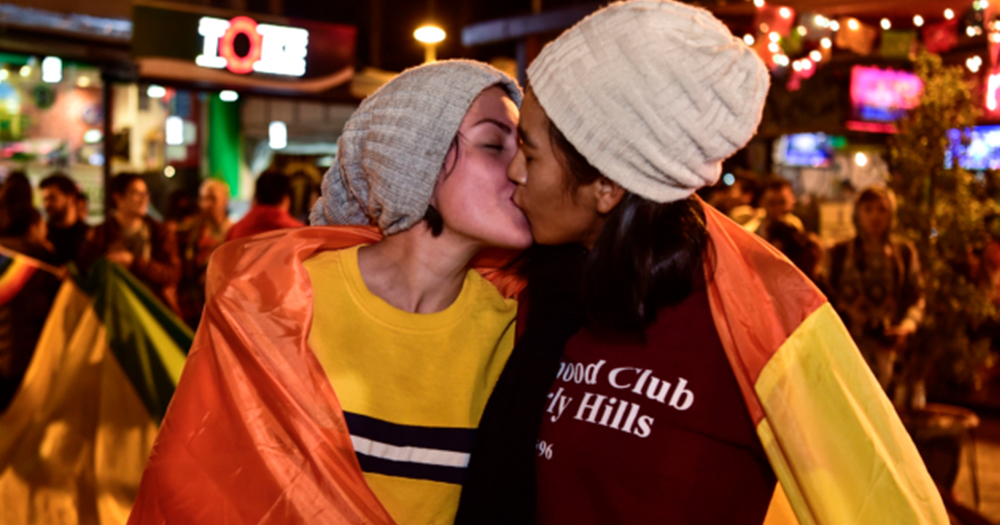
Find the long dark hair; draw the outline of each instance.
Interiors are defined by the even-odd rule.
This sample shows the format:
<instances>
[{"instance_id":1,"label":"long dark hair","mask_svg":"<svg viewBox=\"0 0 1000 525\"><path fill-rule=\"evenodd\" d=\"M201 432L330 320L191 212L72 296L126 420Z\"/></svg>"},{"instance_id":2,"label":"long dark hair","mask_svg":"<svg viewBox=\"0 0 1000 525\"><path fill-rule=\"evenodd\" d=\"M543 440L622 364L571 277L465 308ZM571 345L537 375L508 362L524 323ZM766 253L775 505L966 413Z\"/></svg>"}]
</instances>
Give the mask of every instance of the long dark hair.
<instances>
[{"instance_id":1,"label":"long dark hair","mask_svg":"<svg viewBox=\"0 0 1000 525\"><path fill-rule=\"evenodd\" d=\"M584 266L582 295L587 315L592 325L600 329L641 336L656 319L657 313L663 307L680 303L698 287L704 285L703 268L704 254L710 243L703 209L695 196L669 203L656 203L628 191L625 196L610 214ZM550 139L569 176L567 180L567 191L592 182L602 176L550 121Z\"/></svg>"}]
</instances>

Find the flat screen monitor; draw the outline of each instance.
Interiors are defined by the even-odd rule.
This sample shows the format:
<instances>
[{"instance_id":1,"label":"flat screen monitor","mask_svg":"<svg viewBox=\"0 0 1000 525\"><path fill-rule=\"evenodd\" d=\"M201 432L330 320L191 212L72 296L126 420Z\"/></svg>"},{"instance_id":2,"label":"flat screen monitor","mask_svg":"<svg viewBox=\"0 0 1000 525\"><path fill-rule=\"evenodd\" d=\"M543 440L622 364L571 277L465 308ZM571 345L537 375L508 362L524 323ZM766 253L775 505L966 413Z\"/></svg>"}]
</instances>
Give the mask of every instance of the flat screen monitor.
<instances>
[{"instance_id":1,"label":"flat screen monitor","mask_svg":"<svg viewBox=\"0 0 1000 525\"><path fill-rule=\"evenodd\" d=\"M947 168L953 167L953 159L957 156L960 166L969 170L993 170L1000 169L1000 125L991 125L989 126L976 126L967 130L968 144L963 144L962 135L959 129L953 129L949 131L950 147L946 153L945 164Z\"/></svg>"},{"instance_id":2,"label":"flat screen monitor","mask_svg":"<svg viewBox=\"0 0 1000 525\"><path fill-rule=\"evenodd\" d=\"M851 76L850 94L853 119L870 122L893 122L901 118L907 110L917 106L922 89L922 83L918 76L910 72L866 66L853 66Z\"/></svg>"},{"instance_id":3,"label":"flat screen monitor","mask_svg":"<svg viewBox=\"0 0 1000 525\"><path fill-rule=\"evenodd\" d=\"M777 145L777 162L786 166L807 167L829 167L832 163L834 147L832 143L834 138L823 133L799 133L782 136Z\"/></svg>"}]
</instances>

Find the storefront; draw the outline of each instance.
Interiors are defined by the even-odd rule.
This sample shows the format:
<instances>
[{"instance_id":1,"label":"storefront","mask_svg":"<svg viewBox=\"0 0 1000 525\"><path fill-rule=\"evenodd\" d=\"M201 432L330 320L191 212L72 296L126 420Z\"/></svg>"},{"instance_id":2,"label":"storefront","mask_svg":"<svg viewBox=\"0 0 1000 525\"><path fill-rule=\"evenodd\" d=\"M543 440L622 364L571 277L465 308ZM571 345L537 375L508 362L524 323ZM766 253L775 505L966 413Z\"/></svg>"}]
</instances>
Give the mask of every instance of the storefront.
<instances>
[{"instance_id":1,"label":"storefront","mask_svg":"<svg viewBox=\"0 0 1000 525\"><path fill-rule=\"evenodd\" d=\"M0 38L0 180L13 171L24 171L35 185L50 173L62 172L74 179L89 199L89 221L98 222L103 216L106 127L104 107L108 95L106 78L127 77L132 68L128 54L131 25L127 20L70 14L60 14L5 4L0 7L0 21L5 26Z\"/></svg>"},{"instance_id":2,"label":"storefront","mask_svg":"<svg viewBox=\"0 0 1000 525\"><path fill-rule=\"evenodd\" d=\"M89 210L99 217L102 213L104 150L102 98L103 82L98 68L86 64L63 61L60 57L49 56L42 58L26 55L3 53L0 58L0 169L5 173L22 169L35 184L52 172L61 171L71 176L95 205Z\"/></svg>"},{"instance_id":3,"label":"storefront","mask_svg":"<svg viewBox=\"0 0 1000 525\"><path fill-rule=\"evenodd\" d=\"M127 147L117 148L111 162L111 173L143 172L153 193L154 206L166 214L171 194L192 193L202 179L213 177L227 182L231 193L231 215L236 219L246 210L253 195L253 180L266 169L276 169L292 177L296 191L292 212L305 214L310 196L318 186L324 166L336 152L336 139L360 99L350 92L357 31L353 27L160 3L134 4L132 52L140 82L114 85L112 123L114 134Z\"/></svg>"},{"instance_id":4,"label":"storefront","mask_svg":"<svg viewBox=\"0 0 1000 525\"><path fill-rule=\"evenodd\" d=\"M0 10L0 20L8 24L7 34L0 36L0 181L13 170L24 170L34 184L56 171L68 174L90 198L89 222L103 221L106 182L117 173L141 173L150 185L153 216L166 217L172 193L193 196L202 180L212 176L228 183L231 194L230 215L237 219L249 206L256 176L271 168L293 177L295 211L303 214L325 168L331 163L342 127L370 86L360 92L354 69L356 29L348 26L224 11L198 6L151 2L133 4L131 20L64 14L7 6Z\"/></svg>"}]
</instances>

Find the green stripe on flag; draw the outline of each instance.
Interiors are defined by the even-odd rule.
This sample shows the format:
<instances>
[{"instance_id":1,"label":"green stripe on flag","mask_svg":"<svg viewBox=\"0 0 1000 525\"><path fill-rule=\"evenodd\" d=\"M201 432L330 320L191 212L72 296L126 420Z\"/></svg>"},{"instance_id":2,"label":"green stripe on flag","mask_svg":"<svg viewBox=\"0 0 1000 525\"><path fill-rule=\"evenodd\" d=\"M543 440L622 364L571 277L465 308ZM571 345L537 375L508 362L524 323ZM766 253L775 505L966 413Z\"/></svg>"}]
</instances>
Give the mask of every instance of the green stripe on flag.
<instances>
[{"instance_id":1,"label":"green stripe on flag","mask_svg":"<svg viewBox=\"0 0 1000 525\"><path fill-rule=\"evenodd\" d=\"M87 276L74 275L80 287L93 299L95 311L105 325L108 344L121 367L157 424L161 422L179 379L187 353L193 339L192 331L134 277L118 265L100 259L92 265Z\"/></svg>"}]
</instances>

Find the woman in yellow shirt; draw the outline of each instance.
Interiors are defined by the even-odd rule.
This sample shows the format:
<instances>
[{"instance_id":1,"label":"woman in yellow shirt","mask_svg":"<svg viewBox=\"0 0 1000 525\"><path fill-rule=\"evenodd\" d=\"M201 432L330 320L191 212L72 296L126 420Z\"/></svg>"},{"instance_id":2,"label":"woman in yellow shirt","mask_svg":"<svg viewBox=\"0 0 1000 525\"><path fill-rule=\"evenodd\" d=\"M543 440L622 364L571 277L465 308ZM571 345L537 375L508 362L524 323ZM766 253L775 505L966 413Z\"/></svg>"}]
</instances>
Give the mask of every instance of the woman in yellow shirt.
<instances>
[{"instance_id":1,"label":"woman in yellow shirt","mask_svg":"<svg viewBox=\"0 0 1000 525\"><path fill-rule=\"evenodd\" d=\"M335 164L324 178L323 196L312 213L312 224L341 224L264 234L223 245L214 253L208 276L208 301L201 326L143 478L131 522L280 523L449 523L453 520L474 433L488 397L512 349L516 303L473 269L474 258L487 246L520 250L531 244L530 226L511 198L516 187L505 175L517 148L519 89L511 78L486 65L468 61L445 61L408 70L366 99L344 127Z\"/></svg>"}]
</instances>

